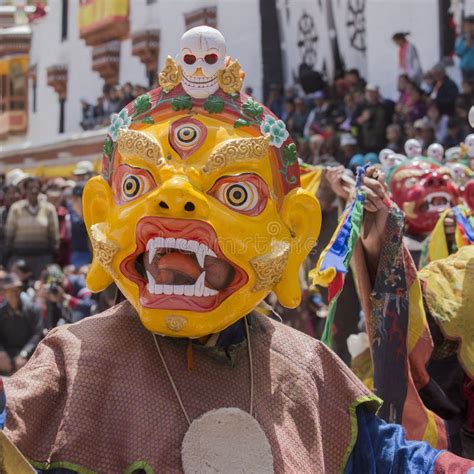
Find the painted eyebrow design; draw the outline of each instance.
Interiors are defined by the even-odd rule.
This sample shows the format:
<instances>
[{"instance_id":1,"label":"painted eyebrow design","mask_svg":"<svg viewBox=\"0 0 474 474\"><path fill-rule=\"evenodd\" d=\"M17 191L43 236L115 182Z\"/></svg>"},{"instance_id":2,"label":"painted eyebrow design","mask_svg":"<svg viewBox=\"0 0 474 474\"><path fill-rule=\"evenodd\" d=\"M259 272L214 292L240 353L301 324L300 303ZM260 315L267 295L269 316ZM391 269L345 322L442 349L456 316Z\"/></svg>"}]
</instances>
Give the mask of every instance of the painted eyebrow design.
<instances>
[{"instance_id":1,"label":"painted eyebrow design","mask_svg":"<svg viewBox=\"0 0 474 474\"><path fill-rule=\"evenodd\" d=\"M213 150L206 163L201 169L205 175L219 169L224 168L236 162L257 162L264 157L268 149L270 140L269 136L231 139L220 144Z\"/></svg>"},{"instance_id":2,"label":"painted eyebrow design","mask_svg":"<svg viewBox=\"0 0 474 474\"><path fill-rule=\"evenodd\" d=\"M120 154L125 157L138 156L142 157L149 161L152 164L156 166L161 166L164 162L162 150L158 142L151 136L140 131L134 130L128 130L120 129L118 135L117 144L117 148Z\"/></svg>"}]
</instances>

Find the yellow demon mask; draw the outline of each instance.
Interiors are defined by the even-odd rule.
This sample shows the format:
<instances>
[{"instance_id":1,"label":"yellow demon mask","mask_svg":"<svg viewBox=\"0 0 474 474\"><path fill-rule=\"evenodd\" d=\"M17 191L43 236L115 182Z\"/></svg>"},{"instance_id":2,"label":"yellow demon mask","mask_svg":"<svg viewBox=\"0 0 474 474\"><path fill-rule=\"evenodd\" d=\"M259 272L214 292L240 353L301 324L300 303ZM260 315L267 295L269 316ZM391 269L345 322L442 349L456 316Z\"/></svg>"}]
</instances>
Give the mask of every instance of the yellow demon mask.
<instances>
[{"instance_id":1,"label":"yellow demon mask","mask_svg":"<svg viewBox=\"0 0 474 474\"><path fill-rule=\"evenodd\" d=\"M212 46L222 35L212 28L199 27L189 31L200 35L199 50L194 51L188 37L181 59L185 64L223 60L222 69L197 67L185 76L178 60L168 59L160 77L160 87L138 98L113 118L104 147L102 175L89 180L84 191L84 216L95 254L86 282L92 291L101 291L114 281L137 311L145 327L152 332L179 337L199 337L221 331L253 310L273 290L284 306L295 307L300 303L299 267L315 243L320 230L321 218L317 200L299 187L299 169L295 147L283 123L256 101L240 92L243 75L237 62L217 56L225 53L225 45ZM220 86L203 98L201 83L213 80Z\"/></svg>"}]
</instances>

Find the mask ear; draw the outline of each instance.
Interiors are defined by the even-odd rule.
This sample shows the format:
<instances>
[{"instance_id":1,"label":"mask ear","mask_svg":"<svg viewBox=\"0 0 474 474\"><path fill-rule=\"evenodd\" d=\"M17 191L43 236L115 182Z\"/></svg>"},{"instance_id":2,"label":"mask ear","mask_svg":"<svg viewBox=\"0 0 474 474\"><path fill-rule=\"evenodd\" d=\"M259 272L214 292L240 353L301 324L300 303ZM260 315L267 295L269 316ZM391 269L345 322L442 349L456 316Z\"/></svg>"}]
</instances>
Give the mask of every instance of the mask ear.
<instances>
[{"instance_id":1,"label":"mask ear","mask_svg":"<svg viewBox=\"0 0 474 474\"><path fill-rule=\"evenodd\" d=\"M102 177L97 176L87 181L83 194L83 214L86 227L93 246L94 251L93 260L87 276L87 287L94 292L99 292L104 290L113 282L113 278L100 262L97 253L97 244L96 246L97 235L92 235L91 229L94 225L103 223L107 221L108 211L113 207L113 200L111 191L109 186Z\"/></svg>"},{"instance_id":2,"label":"mask ear","mask_svg":"<svg viewBox=\"0 0 474 474\"><path fill-rule=\"evenodd\" d=\"M312 250L318 238L321 226L321 212L318 200L310 193L300 188L291 191L285 198L282 207L281 214L284 222L291 232L293 238L290 243L290 251L287 265L281 279L274 289L280 303L284 306L290 308L295 308L301 303L301 290L299 276L300 268L309 252Z\"/></svg>"}]
</instances>

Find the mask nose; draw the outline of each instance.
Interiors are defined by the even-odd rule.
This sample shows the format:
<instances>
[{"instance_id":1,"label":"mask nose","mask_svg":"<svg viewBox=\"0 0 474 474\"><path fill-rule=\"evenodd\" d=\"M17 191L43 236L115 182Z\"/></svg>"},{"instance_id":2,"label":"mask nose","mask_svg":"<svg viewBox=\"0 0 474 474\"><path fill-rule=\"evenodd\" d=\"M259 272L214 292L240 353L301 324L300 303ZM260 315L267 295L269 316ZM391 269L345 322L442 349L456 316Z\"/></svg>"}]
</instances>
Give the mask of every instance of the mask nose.
<instances>
[{"instance_id":1,"label":"mask nose","mask_svg":"<svg viewBox=\"0 0 474 474\"><path fill-rule=\"evenodd\" d=\"M157 209L160 215L171 217L190 218L198 218L202 219L208 217L209 209L207 200L203 194L195 189L186 178L178 177L174 177L162 183L156 195Z\"/></svg>"},{"instance_id":2,"label":"mask nose","mask_svg":"<svg viewBox=\"0 0 474 474\"><path fill-rule=\"evenodd\" d=\"M205 75L202 68L200 67L198 67L194 73L193 75L199 77L204 77Z\"/></svg>"}]
</instances>

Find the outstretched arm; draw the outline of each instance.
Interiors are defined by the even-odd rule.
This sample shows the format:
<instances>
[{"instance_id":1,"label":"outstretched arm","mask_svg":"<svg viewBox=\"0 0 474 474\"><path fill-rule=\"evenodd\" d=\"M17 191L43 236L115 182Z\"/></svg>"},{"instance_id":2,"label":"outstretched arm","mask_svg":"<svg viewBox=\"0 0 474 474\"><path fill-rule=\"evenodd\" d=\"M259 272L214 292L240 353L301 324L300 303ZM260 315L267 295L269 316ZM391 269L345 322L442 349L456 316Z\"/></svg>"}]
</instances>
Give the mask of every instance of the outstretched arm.
<instances>
[{"instance_id":1,"label":"outstretched arm","mask_svg":"<svg viewBox=\"0 0 474 474\"><path fill-rule=\"evenodd\" d=\"M386 236L387 222L391 207L385 183L385 175L374 167L369 167L363 180L362 190L366 193L365 211L360 240L362 247L370 279L373 285L375 280L381 252Z\"/></svg>"},{"instance_id":2,"label":"outstretched arm","mask_svg":"<svg viewBox=\"0 0 474 474\"><path fill-rule=\"evenodd\" d=\"M357 409L357 426L358 430L356 443L344 471L346 474L363 472L368 474L382 472L403 473L407 472L426 473L441 473L454 472L462 474L474 471L474 461L464 459L446 451L440 451L433 448L427 443L418 441L410 441L406 439L405 430L401 425L387 423L369 412L362 406Z\"/></svg>"}]
</instances>

